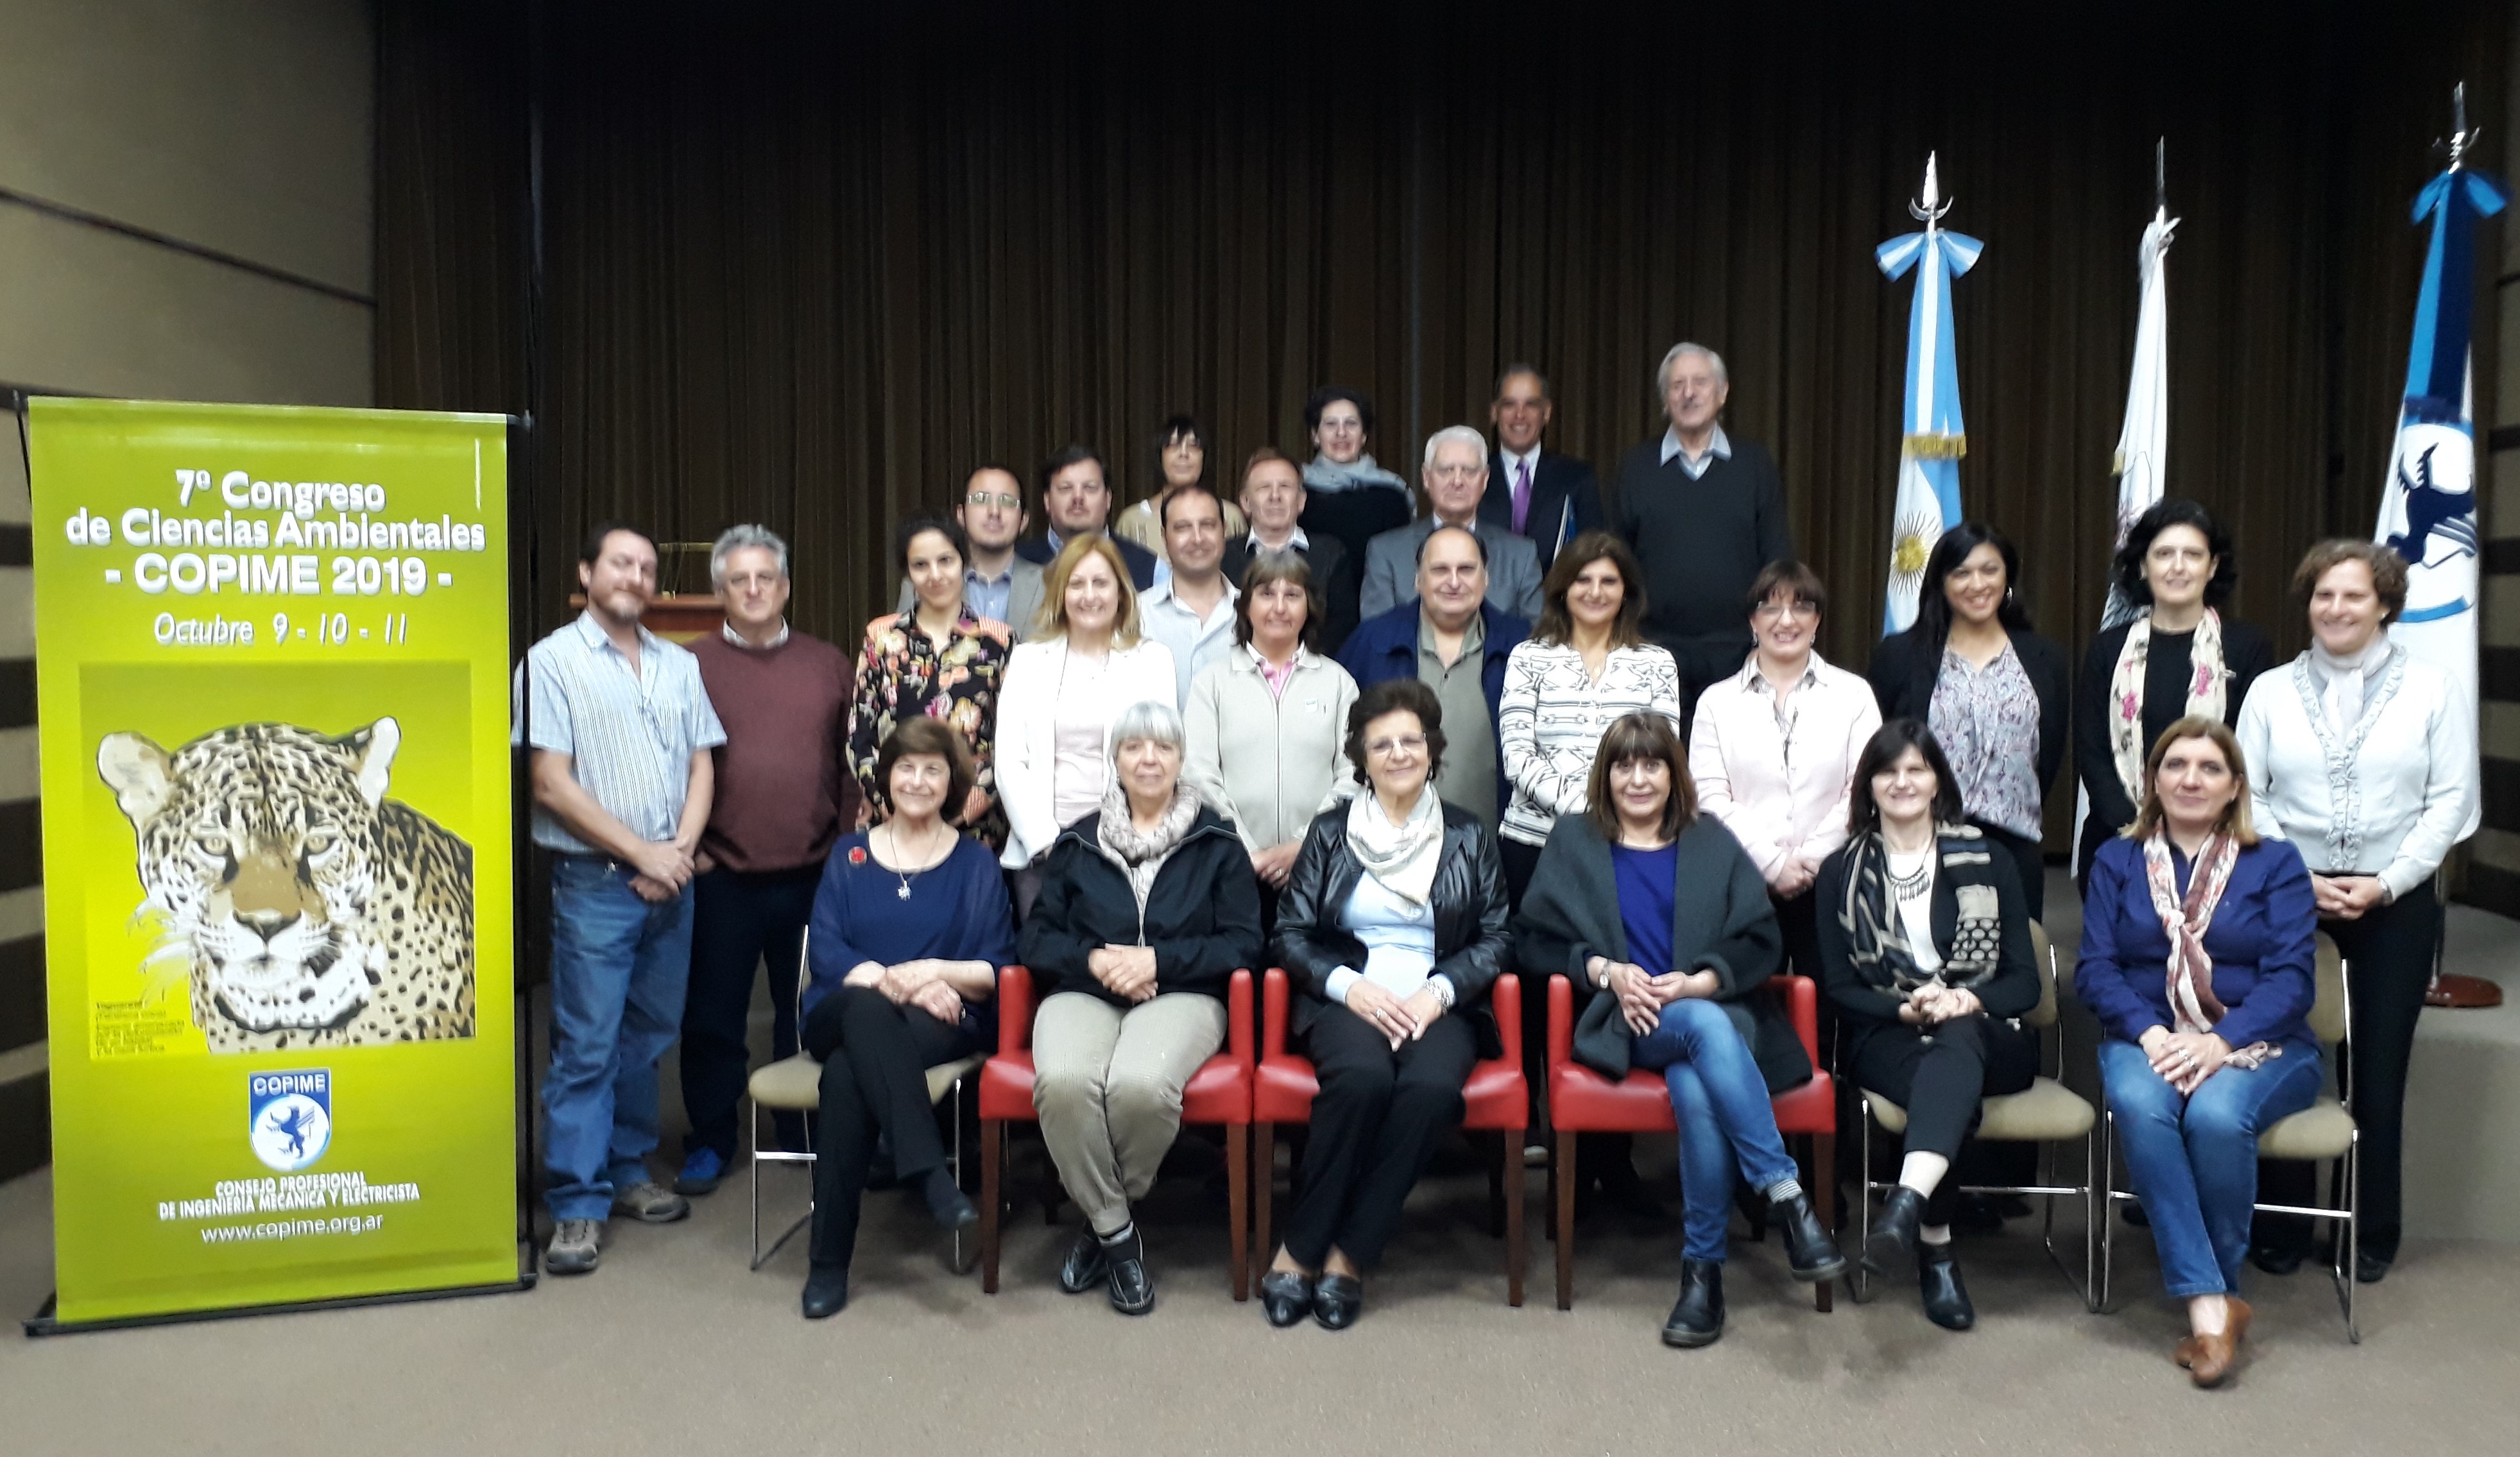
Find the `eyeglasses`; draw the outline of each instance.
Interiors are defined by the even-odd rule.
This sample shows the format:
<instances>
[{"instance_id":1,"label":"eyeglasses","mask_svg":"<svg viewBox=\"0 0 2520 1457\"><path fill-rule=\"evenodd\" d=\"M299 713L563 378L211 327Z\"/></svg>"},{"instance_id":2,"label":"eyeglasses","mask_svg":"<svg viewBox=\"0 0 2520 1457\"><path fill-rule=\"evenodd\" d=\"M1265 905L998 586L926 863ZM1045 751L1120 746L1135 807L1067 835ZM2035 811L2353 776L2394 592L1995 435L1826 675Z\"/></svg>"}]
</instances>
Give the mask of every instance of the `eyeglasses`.
<instances>
[{"instance_id":1,"label":"eyeglasses","mask_svg":"<svg viewBox=\"0 0 2520 1457\"><path fill-rule=\"evenodd\" d=\"M1388 758L1401 753L1415 754L1423 751L1427 742L1423 734L1377 739L1370 742L1365 746L1368 756L1375 758Z\"/></svg>"},{"instance_id":2,"label":"eyeglasses","mask_svg":"<svg viewBox=\"0 0 2520 1457\"><path fill-rule=\"evenodd\" d=\"M1789 603L1771 600L1759 603L1752 613L1754 620L1763 621L1772 621L1788 614L1799 620L1817 620L1820 615L1820 609L1816 604L1798 599Z\"/></svg>"},{"instance_id":3,"label":"eyeglasses","mask_svg":"<svg viewBox=\"0 0 2520 1457\"><path fill-rule=\"evenodd\" d=\"M1021 506L1020 498L1013 495L974 491L965 497L965 504L971 507L984 508L993 506L1008 509L1018 509Z\"/></svg>"}]
</instances>

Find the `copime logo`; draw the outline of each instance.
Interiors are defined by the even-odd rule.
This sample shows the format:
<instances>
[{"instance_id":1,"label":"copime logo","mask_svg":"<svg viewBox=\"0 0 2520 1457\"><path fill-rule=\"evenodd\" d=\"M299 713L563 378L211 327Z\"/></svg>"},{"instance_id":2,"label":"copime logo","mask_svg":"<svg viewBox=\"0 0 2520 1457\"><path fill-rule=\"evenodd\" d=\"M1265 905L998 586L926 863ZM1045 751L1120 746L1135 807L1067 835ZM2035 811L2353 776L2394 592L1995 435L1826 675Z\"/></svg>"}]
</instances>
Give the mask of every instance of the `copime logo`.
<instances>
[{"instance_id":1,"label":"copime logo","mask_svg":"<svg viewBox=\"0 0 2520 1457\"><path fill-rule=\"evenodd\" d=\"M248 1141L256 1157L270 1169L289 1173L311 1166L328 1150L332 1126L329 1070L252 1073L248 1079Z\"/></svg>"}]
</instances>

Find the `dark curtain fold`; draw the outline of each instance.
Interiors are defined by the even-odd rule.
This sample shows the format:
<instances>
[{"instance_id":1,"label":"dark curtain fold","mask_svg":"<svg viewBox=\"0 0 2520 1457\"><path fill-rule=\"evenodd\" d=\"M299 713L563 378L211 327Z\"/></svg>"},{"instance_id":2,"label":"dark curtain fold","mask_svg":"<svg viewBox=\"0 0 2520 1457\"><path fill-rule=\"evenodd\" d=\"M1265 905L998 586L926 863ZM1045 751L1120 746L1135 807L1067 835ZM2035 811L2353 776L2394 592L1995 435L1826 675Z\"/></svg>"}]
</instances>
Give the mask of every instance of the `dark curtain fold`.
<instances>
[{"instance_id":1,"label":"dark curtain fold","mask_svg":"<svg viewBox=\"0 0 2520 1457\"><path fill-rule=\"evenodd\" d=\"M1262 443L1304 457L1300 404L1325 379L1365 390L1378 407L1377 457L1408 475L1427 430L1484 418L1497 369L1526 359L1548 371L1559 408L1552 444L1602 466L1660 427L1649 373L1681 337L1722 350L1733 378L1728 427L1777 450L1802 548L1833 592L1825 650L1859 667L1878 628L1911 288L1874 269L1873 245L1905 230L1928 150L1985 259L1954 287L1970 508L2017 538L2033 616L2075 654L2096 625L2114 515L2109 474L2135 330L2137 239L2152 208L2152 139L2167 136L2178 241L2171 258L2171 486L2230 519L2241 546L2241 611L2294 651L2305 637L2284 579L2309 540L2369 529L2395 416L2423 240L2407 219L2458 77L2488 136L2498 136L2508 8L2476 0L2384 4L1780 7L1757 15L1578 0L1543 8L1101 5L754 6L717 13L542 0L547 45L529 76L522 7L386 6L381 101L379 400L384 405L524 410L524 115L537 85L544 123L545 331L541 516L554 584L587 522L623 515L682 541L759 519L795 543L798 625L845 640L889 597L888 532L906 513L944 508L974 464L1032 464L1071 438L1102 447L1126 499L1150 486L1152 427L1179 409L1210 423L1220 481ZM2479 310L2477 403L2491 412L2494 319Z\"/></svg>"}]
</instances>

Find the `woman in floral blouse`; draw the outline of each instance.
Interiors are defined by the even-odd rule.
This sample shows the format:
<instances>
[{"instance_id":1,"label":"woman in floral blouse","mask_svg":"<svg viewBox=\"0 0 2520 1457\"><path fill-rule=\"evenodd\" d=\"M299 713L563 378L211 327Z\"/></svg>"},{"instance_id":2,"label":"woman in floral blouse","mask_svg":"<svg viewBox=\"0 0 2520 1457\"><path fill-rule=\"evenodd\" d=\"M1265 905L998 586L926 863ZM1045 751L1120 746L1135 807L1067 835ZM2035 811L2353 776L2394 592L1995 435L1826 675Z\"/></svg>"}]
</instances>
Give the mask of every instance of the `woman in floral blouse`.
<instances>
[{"instance_id":1,"label":"woman in floral blouse","mask_svg":"<svg viewBox=\"0 0 2520 1457\"><path fill-rule=\"evenodd\" d=\"M890 810L877 773L880 748L896 724L921 716L938 718L960 732L971 750L974 783L952 821L998 853L1005 847L1009 824L995 790L994 752L997 700L1012 646L1008 625L975 617L963 605L968 538L959 524L931 516L906 520L895 535L895 554L914 590L912 609L878 618L868 626L860 654L848 736L848 761L863 792L863 824L881 823Z\"/></svg>"}]
</instances>

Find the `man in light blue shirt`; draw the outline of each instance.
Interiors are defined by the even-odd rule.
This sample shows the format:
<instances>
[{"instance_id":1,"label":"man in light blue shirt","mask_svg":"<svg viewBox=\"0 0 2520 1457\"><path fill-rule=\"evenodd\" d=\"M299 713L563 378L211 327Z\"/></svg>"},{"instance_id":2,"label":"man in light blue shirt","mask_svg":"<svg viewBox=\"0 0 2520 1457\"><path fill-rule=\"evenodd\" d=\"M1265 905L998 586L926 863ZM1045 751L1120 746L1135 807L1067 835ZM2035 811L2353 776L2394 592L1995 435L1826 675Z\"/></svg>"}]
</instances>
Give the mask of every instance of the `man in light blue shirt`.
<instances>
[{"instance_id":1,"label":"man in light blue shirt","mask_svg":"<svg viewBox=\"0 0 2520 1457\"><path fill-rule=\"evenodd\" d=\"M726 739L691 653L651 634L640 623L655 593L656 552L652 539L636 528L608 523L589 534L578 569L588 608L532 647L518 680L516 740L531 745L532 838L553 854L551 1066L545 1080L547 1200L557 1226L545 1259L552 1273L582 1273L597 1267L606 1219L614 1212L660 1224L686 1216L690 1204L652 1178L644 1160L658 1142L658 1062L680 1027L689 974L695 856L713 802L712 748Z\"/></svg>"},{"instance_id":2,"label":"man in light blue shirt","mask_svg":"<svg viewBox=\"0 0 2520 1457\"><path fill-rule=\"evenodd\" d=\"M1223 576L1224 525L1220 500L1202 484L1178 487L1162 499L1159 509L1171 575L1140 599L1142 633L1170 649L1177 675L1176 708L1188 703L1191 684L1201 670L1224 657L1233 648L1238 590Z\"/></svg>"}]
</instances>

